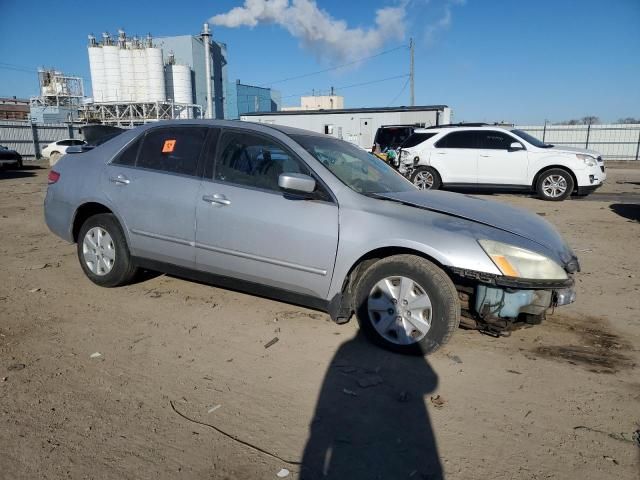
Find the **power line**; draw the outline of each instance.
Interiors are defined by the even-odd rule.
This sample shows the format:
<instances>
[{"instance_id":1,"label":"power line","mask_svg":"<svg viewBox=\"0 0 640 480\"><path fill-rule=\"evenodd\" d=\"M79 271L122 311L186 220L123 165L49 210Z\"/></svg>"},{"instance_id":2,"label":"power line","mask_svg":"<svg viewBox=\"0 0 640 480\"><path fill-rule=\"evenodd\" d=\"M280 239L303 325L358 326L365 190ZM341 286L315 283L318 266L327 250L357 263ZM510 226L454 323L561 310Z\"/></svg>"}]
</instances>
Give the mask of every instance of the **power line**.
<instances>
[{"instance_id":1,"label":"power line","mask_svg":"<svg viewBox=\"0 0 640 480\"><path fill-rule=\"evenodd\" d=\"M407 87L407 86L411 79L411 76L409 75L402 88L398 94L391 100L387 106L391 106L392 104L396 102L396 100L400 97Z\"/></svg>"},{"instance_id":2,"label":"power line","mask_svg":"<svg viewBox=\"0 0 640 480\"><path fill-rule=\"evenodd\" d=\"M19 71L27 73L37 73L38 71L34 69L27 67L24 66L0 62L0 69L6 70Z\"/></svg>"},{"instance_id":3,"label":"power line","mask_svg":"<svg viewBox=\"0 0 640 480\"><path fill-rule=\"evenodd\" d=\"M269 87L275 84L282 83L292 80L300 79L335 70L349 66L354 65L363 61L382 56L407 47L407 45L401 45L394 48L372 55L360 58L353 61L342 64L337 65L320 70L278 80L263 84L262 87Z\"/></svg>"},{"instance_id":4,"label":"power line","mask_svg":"<svg viewBox=\"0 0 640 480\"><path fill-rule=\"evenodd\" d=\"M343 90L372 84L379 83L395 79L408 77L410 74L404 74L385 78L354 84L339 87L335 87L335 90ZM282 99L300 96L304 95L308 93L308 91L306 92L284 96L281 97Z\"/></svg>"}]
</instances>

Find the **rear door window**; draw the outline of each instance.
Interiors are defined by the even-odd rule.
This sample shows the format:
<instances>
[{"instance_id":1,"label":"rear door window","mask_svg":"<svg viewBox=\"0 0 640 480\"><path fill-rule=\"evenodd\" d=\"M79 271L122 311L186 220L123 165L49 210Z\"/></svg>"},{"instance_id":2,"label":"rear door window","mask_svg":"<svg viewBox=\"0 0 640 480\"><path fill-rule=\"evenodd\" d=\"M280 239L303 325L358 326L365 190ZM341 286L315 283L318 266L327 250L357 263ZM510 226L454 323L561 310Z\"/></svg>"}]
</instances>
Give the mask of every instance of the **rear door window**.
<instances>
[{"instance_id":1,"label":"rear door window","mask_svg":"<svg viewBox=\"0 0 640 480\"><path fill-rule=\"evenodd\" d=\"M154 128L145 135L141 149L136 162L136 167L170 173L195 176L197 172L198 162L203 149L208 129L204 127L171 127L169 128Z\"/></svg>"},{"instance_id":2,"label":"rear door window","mask_svg":"<svg viewBox=\"0 0 640 480\"><path fill-rule=\"evenodd\" d=\"M479 148L483 149L506 150L510 148L511 143L516 142L514 138L504 133L496 131L483 131L479 133L480 143Z\"/></svg>"},{"instance_id":3,"label":"rear door window","mask_svg":"<svg viewBox=\"0 0 640 480\"><path fill-rule=\"evenodd\" d=\"M449 133L435 143L436 148L449 148L470 149L477 148L477 131L459 131Z\"/></svg>"}]
</instances>

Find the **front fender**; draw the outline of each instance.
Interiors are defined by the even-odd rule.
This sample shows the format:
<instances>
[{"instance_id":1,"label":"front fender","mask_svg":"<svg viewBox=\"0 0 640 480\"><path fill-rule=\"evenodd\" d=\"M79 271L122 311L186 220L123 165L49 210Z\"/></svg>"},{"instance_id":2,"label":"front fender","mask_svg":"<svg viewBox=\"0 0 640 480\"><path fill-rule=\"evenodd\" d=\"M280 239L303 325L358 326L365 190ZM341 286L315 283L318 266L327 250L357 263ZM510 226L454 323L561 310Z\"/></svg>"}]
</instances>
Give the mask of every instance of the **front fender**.
<instances>
[{"instance_id":1,"label":"front fender","mask_svg":"<svg viewBox=\"0 0 640 480\"><path fill-rule=\"evenodd\" d=\"M492 238L497 234L503 236L493 229L476 223L442 214L411 209L390 202L384 206L389 215L380 216L380 212L375 213L356 209L340 209L340 235L335 266L327 299L330 300L341 292L345 279L362 258L379 249L394 249L405 252L412 251L419 255L428 257L445 267L454 267L497 275L502 275L477 242L476 238Z\"/></svg>"}]
</instances>

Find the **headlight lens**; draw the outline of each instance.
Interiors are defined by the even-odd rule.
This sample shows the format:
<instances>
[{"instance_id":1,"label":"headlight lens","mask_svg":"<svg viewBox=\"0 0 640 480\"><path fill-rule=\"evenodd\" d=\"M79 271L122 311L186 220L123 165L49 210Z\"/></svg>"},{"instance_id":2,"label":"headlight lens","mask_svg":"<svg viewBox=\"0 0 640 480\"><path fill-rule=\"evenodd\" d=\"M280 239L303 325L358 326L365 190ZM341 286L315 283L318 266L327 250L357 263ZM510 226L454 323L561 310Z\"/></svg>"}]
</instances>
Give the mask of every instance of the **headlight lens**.
<instances>
[{"instance_id":1,"label":"headlight lens","mask_svg":"<svg viewBox=\"0 0 640 480\"><path fill-rule=\"evenodd\" d=\"M552 280L564 280L568 278L567 274L562 267L554 261L543 255L524 249L492 240L479 240L480 245L502 273L505 276L529 279Z\"/></svg>"},{"instance_id":2,"label":"headlight lens","mask_svg":"<svg viewBox=\"0 0 640 480\"><path fill-rule=\"evenodd\" d=\"M587 166L592 167L593 167L597 166L597 162L596 158L590 155L582 154L576 154L576 157L584 162Z\"/></svg>"}]
</instances>

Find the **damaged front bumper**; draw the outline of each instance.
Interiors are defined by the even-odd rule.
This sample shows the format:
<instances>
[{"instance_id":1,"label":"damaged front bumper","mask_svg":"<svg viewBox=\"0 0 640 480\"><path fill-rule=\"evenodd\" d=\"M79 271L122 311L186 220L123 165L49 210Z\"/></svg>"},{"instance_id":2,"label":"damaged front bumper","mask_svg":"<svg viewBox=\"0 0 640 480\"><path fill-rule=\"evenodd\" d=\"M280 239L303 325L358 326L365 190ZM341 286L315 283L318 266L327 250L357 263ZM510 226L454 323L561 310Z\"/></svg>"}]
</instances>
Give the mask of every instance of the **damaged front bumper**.
<instances>
[{"instance_id":1,"label":"damaged front bumper","mask_svg":"<svg viewBox=\"0 0 640 480\"><path fill-rule=\"evenodd\" d=\"M548 308L569 304L575 302L576 294L574 288L548 289L525 289L503 288L480 284L476 287L475 298L475 312L483 319L499 318L516 320L523 314L531 316L542 316Z\"/></svg>"}]
</instances>

